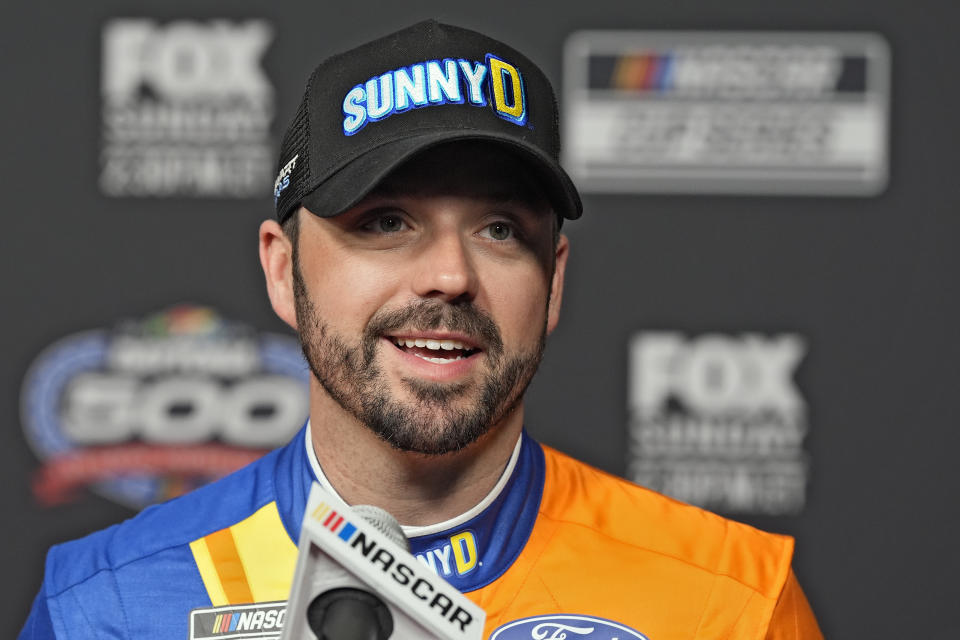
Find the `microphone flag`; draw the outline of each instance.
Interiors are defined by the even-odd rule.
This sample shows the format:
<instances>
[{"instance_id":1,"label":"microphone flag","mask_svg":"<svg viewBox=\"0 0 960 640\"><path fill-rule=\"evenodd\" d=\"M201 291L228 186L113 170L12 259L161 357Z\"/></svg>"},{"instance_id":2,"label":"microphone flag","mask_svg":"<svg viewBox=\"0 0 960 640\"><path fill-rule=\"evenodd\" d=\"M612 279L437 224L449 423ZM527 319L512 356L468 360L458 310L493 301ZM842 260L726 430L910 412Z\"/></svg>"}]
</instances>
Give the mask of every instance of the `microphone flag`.
<instances>
[{"instance_id":1,"label":"microphone flag","mask_svg":"<svg viewBox=\"0 0 960 640\"><path fill-rule=\"evenodd\" d=\"M397 542L407 543L399 527L391 516L393 532L380 521L368 522L365 507L352 508L315 482L308 499L298 546L298 558L281 640L312 640L318 636L309 619L308 611L313 603L331 599L337 590L367 592L384 603L392 616L392 631L383 636L398 640L432 638L451 640L482 640L486 613Z\"/></svg>"}]
</instances>

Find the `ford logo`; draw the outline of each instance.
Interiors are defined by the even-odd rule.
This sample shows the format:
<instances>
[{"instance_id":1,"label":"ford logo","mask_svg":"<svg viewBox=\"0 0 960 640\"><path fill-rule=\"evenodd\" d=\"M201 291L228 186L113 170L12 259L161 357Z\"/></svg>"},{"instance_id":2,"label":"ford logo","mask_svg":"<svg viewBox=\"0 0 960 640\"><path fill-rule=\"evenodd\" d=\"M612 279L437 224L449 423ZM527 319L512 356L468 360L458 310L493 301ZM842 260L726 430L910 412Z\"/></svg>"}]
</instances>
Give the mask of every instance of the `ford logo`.
<instances>
[{"instance_id":1,"label":"ford logo","mask_svg":"<svg viewBox=\"0 0 960 640\"><path fill-rule=\"evenodd\" d=\"M620 623L596 617L583 615L560 614L531 617L513 621L498 627L490 637L490 640L621 640L628 638L636 638L642 640L649 640L646 636Z\"/></svg>"}]
</instances>

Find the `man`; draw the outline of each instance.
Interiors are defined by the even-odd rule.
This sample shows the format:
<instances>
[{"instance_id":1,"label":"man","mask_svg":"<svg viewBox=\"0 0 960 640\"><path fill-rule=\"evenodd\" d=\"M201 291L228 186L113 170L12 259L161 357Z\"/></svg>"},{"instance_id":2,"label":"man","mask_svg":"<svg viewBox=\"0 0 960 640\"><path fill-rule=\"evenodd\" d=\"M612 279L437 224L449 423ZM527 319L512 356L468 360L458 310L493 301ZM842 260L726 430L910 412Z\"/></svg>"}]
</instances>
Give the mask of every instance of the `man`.
<instances>
[{"instance_id":1,"label":"man","mask_svg":"<svg viewBox=\"0 0 960 640\"><path fill-rule=\"evenodd\" d=\"M416 555L487 611L486 633L496 637L601 637L692 638L820 638L818 627L790 568L793 541L734 523L611 477L536 443L523 432L523 394L538 365L546 336L557 326L569 249L559 223L581 215L580 197L558 163L556 99L544 74L520 53L480 34L428 21L331 58L316 68L282 146L276 185L277 218L260 227L260 255L272 308L299 333L310 369L310 421L290 444L226 479L92 536L50 550L43 586L22 637L197 637L192 610L213 608L226 614L250 602L263 613L260 632L274 633L290 588L307 491L316 480L351 504L371 504L390 510L403 525Z\"/></svg>"}]
</instances>

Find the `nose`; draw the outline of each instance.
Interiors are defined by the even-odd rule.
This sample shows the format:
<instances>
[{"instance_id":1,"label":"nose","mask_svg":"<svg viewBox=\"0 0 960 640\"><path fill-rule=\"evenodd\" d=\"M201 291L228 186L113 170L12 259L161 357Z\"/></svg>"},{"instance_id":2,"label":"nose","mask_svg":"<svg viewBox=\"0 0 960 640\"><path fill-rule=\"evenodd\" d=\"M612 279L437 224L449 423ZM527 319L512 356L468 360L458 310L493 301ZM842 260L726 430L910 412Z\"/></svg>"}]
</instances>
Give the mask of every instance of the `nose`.
<instances>
[{"instance_id":1,"label":"nose","mask_svg":"<svg viewBox=\"0 0 960 640\"><path fill-rule=\"evenodd\" d=\"M479 282L476 266L467 244L468 240L455 230L449 229L432 234L430 238L425 240L423 249L418 257L413 285L414 291L418 296L426 298L435 298L449 302L473 300L477 294Z\"/></svg>"}]
</instances>

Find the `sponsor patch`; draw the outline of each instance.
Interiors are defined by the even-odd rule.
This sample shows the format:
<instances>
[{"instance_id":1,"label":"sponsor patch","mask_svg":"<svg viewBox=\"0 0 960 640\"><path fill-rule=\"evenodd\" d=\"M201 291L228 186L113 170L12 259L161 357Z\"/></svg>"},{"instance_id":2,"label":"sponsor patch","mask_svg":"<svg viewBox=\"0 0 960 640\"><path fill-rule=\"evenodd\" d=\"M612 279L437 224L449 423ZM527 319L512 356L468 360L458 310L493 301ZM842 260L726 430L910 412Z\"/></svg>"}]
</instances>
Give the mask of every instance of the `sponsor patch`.
<instances>
[{"instance_id":1,"label":"sponsor patch","mask_svg":"<svg viewBox=\"0 0 960 640\"><path fill-rule=\"evenodd\" d=\"M287 604L284 600L275 602L244 605L231 605L202 609L195 609L190 612L190 640L241 640L248 639L273 640L279 638L282 631Z\"/></svg>"},{"instance_id":2,"label":"sponsor patch","mask_svg":"<svg viewBox=\"0 0 960 640\"><path fill-rule=\"evenodd\" d=\"M348 136L355 134L368 124L411 109L448 104L466 104L478 107L491 106L499 117L521 126L527 122L527 105L522 77L519 70L514 65L492 54L487 54L483 62L460 59L429 60L387 71L353 87L344 97L342 105L343 116L343 133Z\"/></svg>"},{"instance_id":3,"label":"sponsor patch","mask_svg":"<svg viewBox=\"0 0 960 640\"><path fill-rule=\"evenodd\" d=\"M463 530L450 536L438 545L415 554L417 559L439 575L449 579L454 576L462 577L470 573L479 566L479 555L476 537L473 531Z\"/></svg>"},{"instance_id":4,"label":"sponsor patch","mask_svg":"<svg viewBox=\"0 0 960 640\"><path fill-rule=\"evenodd\" d=\"M72 501L82 486L134 508L169 499L236 470L285 442L305 423L307 412L307 370L295 337L259 333L240 323L224 319L210 308L182 305L136 320L125 320L113 328L81 332L62 338L39 354L26 374L21 395L22 424L29 443L44 464L33 479L34 495L41 504L54 505Z\"/></svg>"},{"instance_id":5,"label":"sponsor patch","mask_svg":"<svg viewBox=\"0 0 960 640\"><path fill-rule=\"evenodd\" d=\"M276 202L283 190L290 186L291 175L296 166L299 155L298 153L288 162L284 166L279 172L274 184L274 201Z\"/></svg>"},{"instance_id":6,"label":"sponsor patch","mask_svg":"<svg viewBox=\"0 0 960 640\"><path fill-rule=\"evenodd\" d=\"M500 626L490 635L490 640L572 640L578 638L585 640L623 640L630 638L649 640L645 635L621 623L592 616L569 614L558 614L531 617L513 621Z\"/></svg>"}]
</instances>

